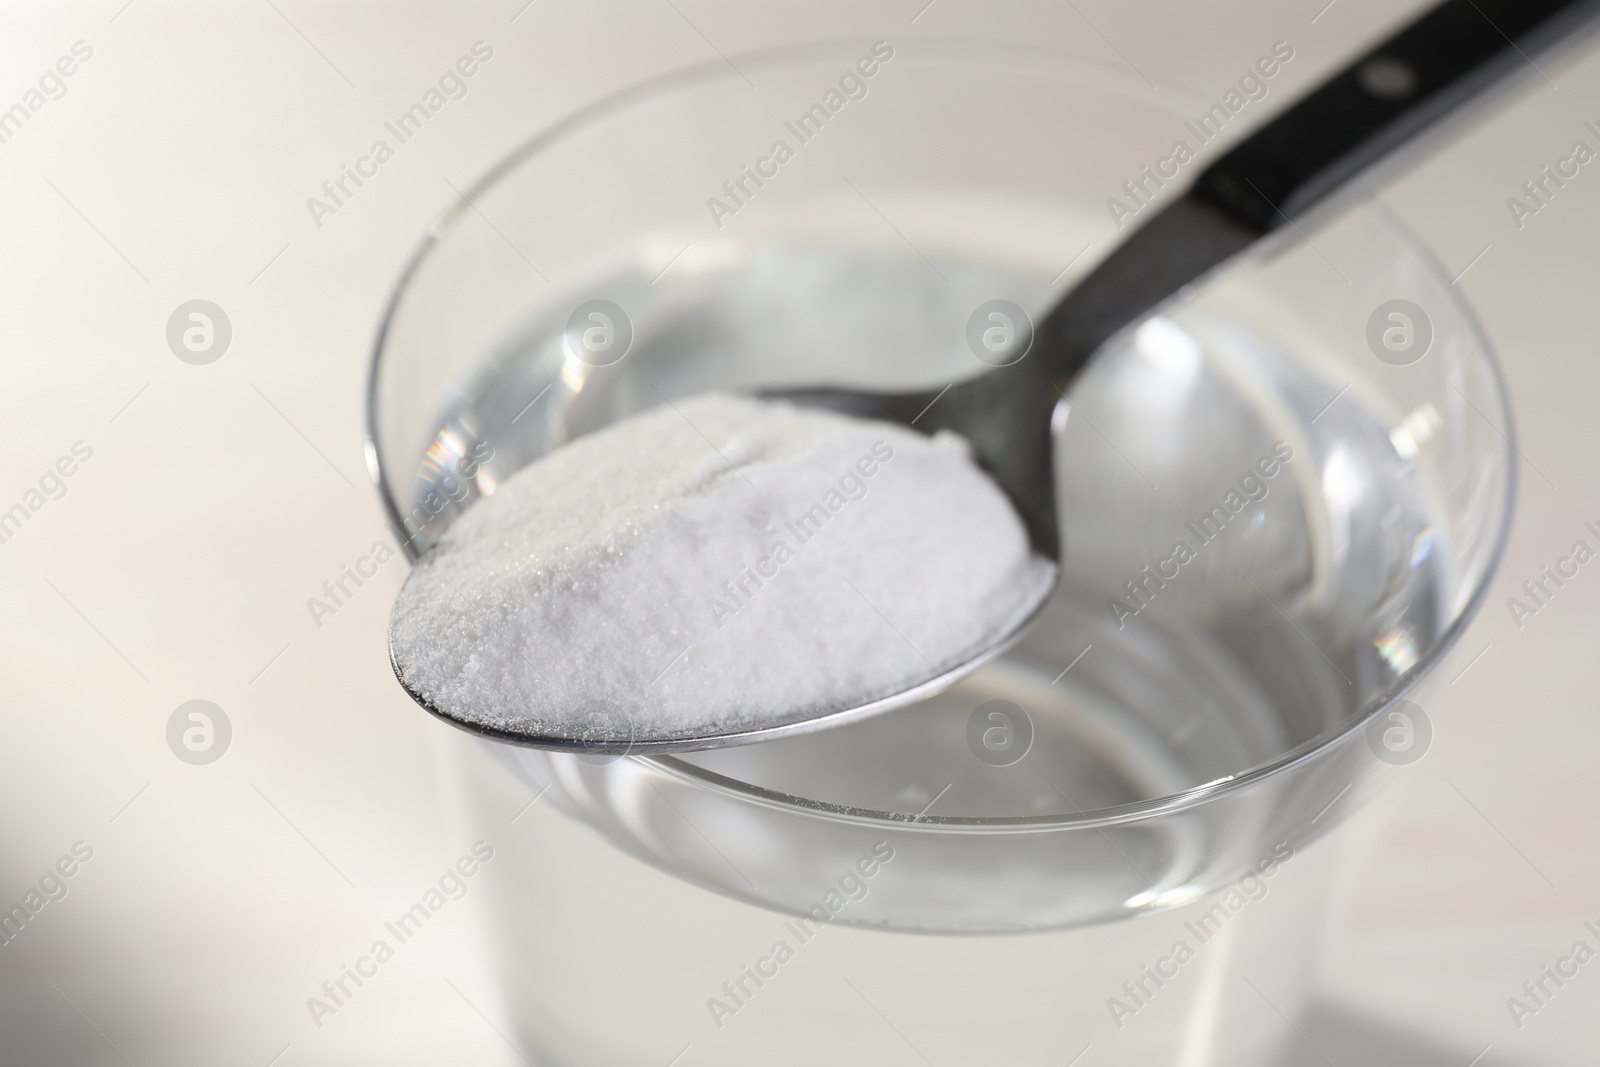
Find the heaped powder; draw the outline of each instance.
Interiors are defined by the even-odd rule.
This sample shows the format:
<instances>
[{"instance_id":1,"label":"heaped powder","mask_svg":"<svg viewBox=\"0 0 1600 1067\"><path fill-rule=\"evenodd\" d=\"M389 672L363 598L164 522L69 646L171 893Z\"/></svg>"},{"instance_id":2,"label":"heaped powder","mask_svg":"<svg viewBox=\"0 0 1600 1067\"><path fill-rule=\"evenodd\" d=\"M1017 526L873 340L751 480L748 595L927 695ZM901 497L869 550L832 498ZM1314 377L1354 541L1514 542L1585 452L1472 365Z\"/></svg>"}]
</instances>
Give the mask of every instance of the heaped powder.
<instances>
[{"instance_id":1,"label":"heaped powder","mask_svg":"<svg viewBox=\"0 0 1600 1067\"><path fill-rule=\"evenodd\" d=\"M569 444L517 473L456 521L408 577L390 619L391 650L405 685L453 718L525 734L605 740L701 736L798 721L892 695L951 670L1013 629L1049 594L1054 565L1032 554L1021 521L1000 489L972 463L965 440L763 400L709 394L651 410Z\"/></svg>"}]
</instances>

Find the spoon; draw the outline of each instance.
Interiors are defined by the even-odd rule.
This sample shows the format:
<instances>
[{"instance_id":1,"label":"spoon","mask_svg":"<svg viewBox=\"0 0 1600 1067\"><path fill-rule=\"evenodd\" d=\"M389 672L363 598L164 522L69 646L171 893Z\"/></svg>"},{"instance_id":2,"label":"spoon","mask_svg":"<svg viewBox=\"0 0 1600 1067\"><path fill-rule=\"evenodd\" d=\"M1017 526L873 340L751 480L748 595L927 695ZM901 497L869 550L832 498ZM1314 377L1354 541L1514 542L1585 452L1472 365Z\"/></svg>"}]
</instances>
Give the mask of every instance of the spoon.
<instances>
[{"instance_id":1,"label":"spoon","mask_svg":"<svg viewBox=\"0 0 1600 1067\"><path fill-rule=\"evenodd\" d=\"M1024 353L1017 361L938 391L875 393L820 387L769 392L770 398L903 425L928 434L945 428L967 438L976 461L1011 499L1037 555L1058 565L1062 557L1053 466L1055 434L1071 415L1071 384L1105 343L1281 230L1368 182L1379 165L1391 166L1490 96L1488 90L1537 71L1533 58L1574 40L1600 10L1600 0L1446 0L1321 84L1202 172L1188 191L1153 214L1060 301L1036 327L1012 322L1020 332L1008 351ZM1018 640L1053 590L1046 588L1031 616L964 662L894 694L853 707L826 709L802 719L689 737L542 735L493 727L452 715L409 687L407 691L420 706L458 727L500 742L610 756L705 749L742 744L838 725L926 698L974 670Z\"/></svg>"}]
</instances>

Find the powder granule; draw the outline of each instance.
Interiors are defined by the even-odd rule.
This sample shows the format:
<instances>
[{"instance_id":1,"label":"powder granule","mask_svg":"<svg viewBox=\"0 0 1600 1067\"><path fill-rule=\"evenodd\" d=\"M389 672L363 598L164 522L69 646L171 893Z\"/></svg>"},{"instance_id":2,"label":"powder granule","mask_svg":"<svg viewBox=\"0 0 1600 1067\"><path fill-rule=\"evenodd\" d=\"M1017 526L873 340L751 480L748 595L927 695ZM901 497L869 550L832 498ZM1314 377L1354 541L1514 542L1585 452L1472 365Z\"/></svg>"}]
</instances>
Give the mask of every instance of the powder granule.
<instances>
[{"instance_id":1,"label":"powder granule","mask_svg":"<svg viewBox=\"0 0 1600 1067\"><path fill-rule=\"evenodd\" d=\"M708 394L646 412L579 439L521 470L458 519L410 574L395 605L390 628L391 652L406 686L452 718L517 733L594 740L692 737L791 723L899 693L962 664L1014 629L1050 593L1054 565L1032 554L1025 530L1006 496L973 463L965 440L947 432L930 438L904 428L771 401Z\"/></svg>"}]
</instances>

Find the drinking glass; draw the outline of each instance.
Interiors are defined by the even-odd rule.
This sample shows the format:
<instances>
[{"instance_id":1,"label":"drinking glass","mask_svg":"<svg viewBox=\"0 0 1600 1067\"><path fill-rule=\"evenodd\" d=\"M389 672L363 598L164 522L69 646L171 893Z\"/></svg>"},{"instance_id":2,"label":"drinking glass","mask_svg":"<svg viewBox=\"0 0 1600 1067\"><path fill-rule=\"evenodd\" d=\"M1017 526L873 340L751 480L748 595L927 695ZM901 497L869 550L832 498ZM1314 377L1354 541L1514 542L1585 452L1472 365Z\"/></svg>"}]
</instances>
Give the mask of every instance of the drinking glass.
<instances>
[{"instance_id":1,"label":"drinking glass","mask_svg":"<svg viewBox=\"0 0 1600 1067\"><path fill-rule=\"evenodd\" d=\"M1290 1040L1336 891L1361 843L1355 822L1429 746L1428 680L1477 610L1506 538L1515 481L1508 404L1484 334L1426 247L1376 200L1355 195L1260 246L1107 343L1062 403L1055 459L1065 549L1061 586L1040 621L1007 653L933 699L843 728L687 756L572 756L481 741L463 758L472 811L497 851L491 934L522 1051L532 1062L586 1067L879 1062L1180 1065L1272 1063ZM1183 122L1207 104L1097 65L1041 51L924 40L834 42L742 55L651 82L593 105L521 145L441 216L405 269L385 315L372 366L368 460L389 519L413 560L465 509L562 443L678 396L823 384L869 389L933 389L991 369L968 339L997 305L1039 317L1164 193L1145 168L1199 168L1212 158ZM1172 163L1184 138L1196 158Z\"/></svg>"}]
</instances>

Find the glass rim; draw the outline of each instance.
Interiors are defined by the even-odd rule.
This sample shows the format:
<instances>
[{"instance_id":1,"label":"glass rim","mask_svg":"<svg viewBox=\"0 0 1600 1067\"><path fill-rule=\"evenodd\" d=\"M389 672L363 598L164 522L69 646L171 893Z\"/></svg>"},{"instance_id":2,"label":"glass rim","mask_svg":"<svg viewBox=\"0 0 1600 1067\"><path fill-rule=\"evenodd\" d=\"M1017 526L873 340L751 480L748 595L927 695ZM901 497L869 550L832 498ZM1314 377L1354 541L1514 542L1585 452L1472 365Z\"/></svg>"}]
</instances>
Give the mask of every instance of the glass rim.
<instances>
[{"instance_id":1,"label":"glass rim","mask_svg":"<svg viewBox=\"0 0 1600 1067\"><path fill-rule=\"evenodd\" d=\"M671 755L625 755L621 757L683 782L747 803L792 814L907 832L1019 834L1093 828L1146 821L1207 805L1298 769L1361 730L1386 709L1415 690L1451 652L1480 612L1507 549L1518 497L1519 471L1514 460L1516 427L1505 376L1487 332L1470 302L1447 283L1443 288L1480 353L1504 423L1500 453L1506 461L1507 478L1501 514L1486 561L1459 613L1427 653L1355 714L1268 761L1174 794L1067 814L993 817L913 815L832 803L764 787L716 772ZM500 158L434 218L404 264L389 293L371 349L366 388L365 459L382 507L410 562L418 559L379 447L378 384L395 320L424 263L472 209L472 201L501 182L529 158L593 123L664 93L742 76L742 70L768 69L821 55L844 46L859 47L860 37L828 39L747 51L658 74L601 97L542 126ZM934 58L990 59L1014 71L1019 53L1059 74L1093 72L1092 87L1139 99L1160 92L1112 65L1047 49L934 37L916 37L902 43ZM1315 213L1318 221L1363 208L1374 213L1437 282L1448 282L1449 272L1430 246L1380 198L1369 194L1339 196ZM1266 240L1249 247L1219 272L1263 251ZM1145 99L1146 103L1178 113L1166 100ZM1185 86L1162 80L1162 85L1192 95Z\"/></svg>"}]
</instances>

